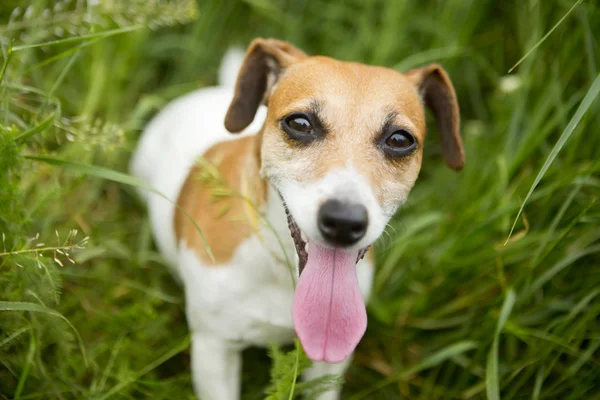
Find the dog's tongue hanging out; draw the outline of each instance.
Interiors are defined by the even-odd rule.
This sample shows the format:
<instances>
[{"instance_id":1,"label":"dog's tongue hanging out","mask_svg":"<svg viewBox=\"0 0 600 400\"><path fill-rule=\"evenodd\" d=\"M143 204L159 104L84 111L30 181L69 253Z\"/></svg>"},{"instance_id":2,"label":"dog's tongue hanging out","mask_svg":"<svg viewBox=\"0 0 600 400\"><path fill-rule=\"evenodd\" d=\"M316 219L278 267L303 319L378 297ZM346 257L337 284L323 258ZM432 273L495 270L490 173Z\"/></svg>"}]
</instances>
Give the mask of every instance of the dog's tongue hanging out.
<instances>
[{"instance_id":1,"label":"dog's tongue hanging out","mask_svg":"<svg viewBox=\"0 0 600 400\"><path fill-rule=\"evenodd\" d=\"M364 301L358 285L356 266L358 251L347 251L325 247L311 242L309 248L307 262L298 282L293 301L293 321L296 332L308 357L314 361L325 361L331 363L343 362L354 350L366 330L367 319Z\"/></svg>"}]
</instances>

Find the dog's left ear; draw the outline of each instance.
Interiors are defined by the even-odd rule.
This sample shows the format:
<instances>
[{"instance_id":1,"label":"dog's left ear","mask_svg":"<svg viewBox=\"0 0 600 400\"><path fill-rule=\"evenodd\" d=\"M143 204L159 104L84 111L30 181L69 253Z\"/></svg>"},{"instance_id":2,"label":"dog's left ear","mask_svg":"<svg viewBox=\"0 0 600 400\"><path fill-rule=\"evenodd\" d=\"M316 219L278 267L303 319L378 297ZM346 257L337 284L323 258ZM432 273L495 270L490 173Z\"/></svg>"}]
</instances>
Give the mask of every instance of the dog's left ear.
<instances>
[{"instance_id":1,"label":"dog's left ear","mask_svg":"<svg viewBox=\"0 0 600 400\"><path fill-rule=\"evenodd\" d=\"M234 97L225 118L225 128L232 133L240 132L252 122L261 103L267 104L269 94L284 70L299 59L306 57L305 53L288 43L278 40L257 38L250 44L238 76Z\"/></svg>"},{"instance_id":2,"label":"dog's left ear","mask_svg":"<svg viewBox=\"0 0 600 400\"><path fill-rule=\"evenodd\" d=\"M441 138L442 151L446 163L449 167L457 171L463 168L465 160L465 156L462 142L460 134L460 119L458 102L455 91L448 75L444 69L439 64L432 64L422 68L414 69L404 73L417 87L426 105L433 111Z\"/></svg>"}]
</instances>

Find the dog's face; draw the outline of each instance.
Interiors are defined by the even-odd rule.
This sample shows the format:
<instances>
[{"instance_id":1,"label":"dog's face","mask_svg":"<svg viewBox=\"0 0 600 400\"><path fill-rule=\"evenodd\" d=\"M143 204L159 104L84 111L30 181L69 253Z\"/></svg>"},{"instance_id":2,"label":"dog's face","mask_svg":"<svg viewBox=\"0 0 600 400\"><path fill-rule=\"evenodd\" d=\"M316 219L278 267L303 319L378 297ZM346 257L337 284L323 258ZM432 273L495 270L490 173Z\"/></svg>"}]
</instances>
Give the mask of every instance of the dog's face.
<instances>
[{"instance_id":1,"label":"dog's face","mask_svg":"<svg viewBox=\"0 0 600 400\"><path fill-rule=\"evenodd\" d=\"M436 115L446 161L454 170L462 168L464 155L459 134L459 115L455 94L449 79L441 67L433 65L403 74L391 69L335 60L327 57L310 57L287 43L271 39L256 39L249 49L239 77L235 96L226 119L226 127L233 132L241 131L251 122L260 103L268 104L267 119L262 132L261 173L280 193L296 223L308 240L328 245L356 249L366 248L378 238L397 209L406 199L419 174L426 131L424 104L430 105Z\"/></svg>"},{"instance_id":2,"label":"dog's face","mask_svg":"<svg viewBox=\"0 0 600 400\"><path fill-rule=\"evenodd\" d=\"M287 209L289 222L299 259L300 278L294 299L293 314L295 328L308 356L315 361L340 362L351 353L366 328L366 315L353 267L364 252L383 232L392 215L406 199L419 174L426 131L424 105L430 106L435 115L440 133L444 156L448 165L457 170L463 167L464 156L459 130L459 112L454 90L445 71L435 64L403 74L390 69L340 61L325 57L310 57L286 42L258 39L251 44L238 78L235 95L225 120L227 130L238 133L251 123L260 104L268 104L267 119L259 136L261 173L280 194Z\"/></svg>"}]
</instances>

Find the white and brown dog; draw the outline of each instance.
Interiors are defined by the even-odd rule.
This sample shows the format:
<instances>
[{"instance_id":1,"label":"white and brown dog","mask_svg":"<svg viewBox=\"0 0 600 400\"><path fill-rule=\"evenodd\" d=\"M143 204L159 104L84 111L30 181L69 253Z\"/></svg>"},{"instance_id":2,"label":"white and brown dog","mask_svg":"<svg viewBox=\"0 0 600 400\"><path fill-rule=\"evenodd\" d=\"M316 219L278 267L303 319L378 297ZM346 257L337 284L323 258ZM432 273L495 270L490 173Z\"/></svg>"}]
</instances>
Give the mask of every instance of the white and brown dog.
<instances>
[{"instance_id":1,"label":"white and brown dog","mask_svg":"<svg viewBox=\"0 0 600 400\"><path fill-rule=\"evenodd\" d=\"M364 300L368 299L373 275L373 259L368 247L380 237L391 217L405 201L419 174L426 131L424 104L430 107L437 120L445 162L454 170L463 168L464 154L459 131L459 111L455 91L446 73L438 64L401 73L394 70L308 55L287 43L272 39L255 39L244 57L230 53L223 62L221 86L197 91L171 103L149 125L132 160L131 171L174 202L145 192L156 244L184 286L187 318L192 337L192 373L196 393L201 399L218 400L239 399L241 350L248 346L291 342L296 332L308 357L315 362L307 377L343 373L368 324ZM323 397L336 399L339 392L331 391ZM295 258L297 264L288 268L288 258Z\"/></svg>"}]
</instances>

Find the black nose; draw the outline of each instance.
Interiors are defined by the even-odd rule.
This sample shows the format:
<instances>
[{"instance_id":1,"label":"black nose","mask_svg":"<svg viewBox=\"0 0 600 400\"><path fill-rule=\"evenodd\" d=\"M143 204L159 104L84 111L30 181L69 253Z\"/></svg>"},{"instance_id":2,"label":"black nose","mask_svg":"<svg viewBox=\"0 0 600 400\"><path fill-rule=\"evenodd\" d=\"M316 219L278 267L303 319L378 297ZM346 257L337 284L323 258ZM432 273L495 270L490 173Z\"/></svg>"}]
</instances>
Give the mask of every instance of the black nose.
<instances>
[{"instance_id":1,"label":"black nose","mask_svg":"<svg viewBox=\"0 0 600 400\"><path fill-rule=\"evenodd\" d=\"M358 204L344 203L337 200L328 200L321 206L318 216L318 226L321 233L328 242L335 245L349 246L360 240L365 234L368 224L368 214L365 206Z\"/></svg>"}]
</instances>

